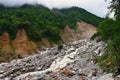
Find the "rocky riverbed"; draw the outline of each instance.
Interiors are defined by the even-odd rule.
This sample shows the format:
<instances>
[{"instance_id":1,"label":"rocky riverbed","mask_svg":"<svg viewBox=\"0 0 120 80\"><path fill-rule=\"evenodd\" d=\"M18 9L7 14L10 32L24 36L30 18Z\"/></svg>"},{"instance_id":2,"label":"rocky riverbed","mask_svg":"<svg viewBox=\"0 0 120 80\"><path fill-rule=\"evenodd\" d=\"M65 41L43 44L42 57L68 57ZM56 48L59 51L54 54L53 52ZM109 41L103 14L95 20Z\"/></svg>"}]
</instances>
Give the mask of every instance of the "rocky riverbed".
<instances>
[{"instance_id":1,"label":"rocky riverbed","mask_svg":"<svg viewBox=\"0 0 120 80\"><path fill-rule=\"evenodd\" d=\"M112 78L112 72L111 74L107 74L100 69L98 65L94 63L96 56L100 56L104 51L106 45L104 44L106 43L100 42L92 41L88 39L84 39L78 41L62 45L64 46L60 48L57 46L51 48L41 49L43 50L38 50L38 53L34 55L22 59L12 60L11 62L7 63L1 63L0 66L0 80L120 80L120 76L115 77L117 78Z\"/></svg>"}]
</instances>

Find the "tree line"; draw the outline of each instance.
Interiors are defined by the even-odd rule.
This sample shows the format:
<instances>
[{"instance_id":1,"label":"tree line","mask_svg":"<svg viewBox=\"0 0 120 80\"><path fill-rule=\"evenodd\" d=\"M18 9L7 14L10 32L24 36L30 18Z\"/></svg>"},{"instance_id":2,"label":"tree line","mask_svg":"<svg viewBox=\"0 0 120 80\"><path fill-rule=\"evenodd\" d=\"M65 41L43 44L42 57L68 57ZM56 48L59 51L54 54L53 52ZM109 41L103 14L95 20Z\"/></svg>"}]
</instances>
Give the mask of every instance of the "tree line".
<instances>
[{"instance_id":1,"label":"tree line","mask_svg":"<svg viewBox=\"0 0 120 80\"><path fill-rule=\"evenodd\" d=\"M2 5L0 5L0 36L3 32L7 31L10 35L10 39L14 39L16 35L17 30L23 28L24 28L27 34L29 39L34 41L38 41L42 38L40 37L46 37L51 41L55 42L59 40L60 39L59 34L60 30L64 28L67 25L69 25L70 28L75 29L76 29L76 22L80 20L82 20L91 24L98 26L98 25L103 19L92 14L83 9L75 7L70 8L66 9L48 9L48 8L41 5L35 4L37 5L31 5L25 4L25 5L18 7L6 7Z\"/></svg>"}]
</instances>

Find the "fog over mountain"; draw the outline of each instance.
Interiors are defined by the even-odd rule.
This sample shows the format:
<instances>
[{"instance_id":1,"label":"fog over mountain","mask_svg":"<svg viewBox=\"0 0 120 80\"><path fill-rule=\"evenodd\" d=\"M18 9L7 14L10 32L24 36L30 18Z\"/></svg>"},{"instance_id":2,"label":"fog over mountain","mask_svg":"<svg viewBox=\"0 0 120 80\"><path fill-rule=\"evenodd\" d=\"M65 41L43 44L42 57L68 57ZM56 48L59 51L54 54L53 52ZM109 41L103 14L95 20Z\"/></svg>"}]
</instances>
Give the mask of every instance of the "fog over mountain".
<instances>
[{"instance_id":1,"label":"fog over mountain","mask_svg":"<svg viewBox=\"0 0 120 80\"><path fill-rule=\"evenodd\" d=\"M52 8L64 8L74 6L81 7L87 10L92 13L97 15L101 17L104 17L106 15L107 11L107 7L109 4L111 0L108 0L106 3L105 0L0 0L0 4L1 3L7 6L20 6L27 3L30 4L41 4L45 6L46 6L51 9Z\"/></svg>"}]
</instances>

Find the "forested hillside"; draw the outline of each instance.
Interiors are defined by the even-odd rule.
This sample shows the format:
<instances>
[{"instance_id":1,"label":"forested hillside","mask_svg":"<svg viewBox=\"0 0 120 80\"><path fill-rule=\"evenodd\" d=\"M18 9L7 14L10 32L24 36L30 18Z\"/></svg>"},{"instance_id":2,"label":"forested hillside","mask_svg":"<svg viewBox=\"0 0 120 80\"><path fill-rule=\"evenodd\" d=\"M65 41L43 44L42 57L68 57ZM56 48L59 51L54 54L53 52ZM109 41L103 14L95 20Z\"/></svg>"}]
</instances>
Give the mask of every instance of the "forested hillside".
<instances>
[{"instance_id":1,"label":"forested hillside","mask_svg":"<svg viewBox=\"0 0 120 80\"><path fill-rule=\"evenodd\" d=\"M53 9L51 10L41 5L30 5L26 4L20 7L5 7L2 5L0 5L0 34L1 34L6 31L10 34L10 38L13 39L14 39L17 31L17 29L24 28L27 34L29 39L32 40L37 41L41 39L41 37L47 37L50 41L54 41L54 42L58 41L60 37L59 38L59 33L60 29L64 29L62 28L66 26L64 25L67 25L73 29L76 29L76 22L81 20L94 25L97 26L103 19L92 14L83 9L76 7L74 7L66 9Z\"/></svg>"}]
</instances>

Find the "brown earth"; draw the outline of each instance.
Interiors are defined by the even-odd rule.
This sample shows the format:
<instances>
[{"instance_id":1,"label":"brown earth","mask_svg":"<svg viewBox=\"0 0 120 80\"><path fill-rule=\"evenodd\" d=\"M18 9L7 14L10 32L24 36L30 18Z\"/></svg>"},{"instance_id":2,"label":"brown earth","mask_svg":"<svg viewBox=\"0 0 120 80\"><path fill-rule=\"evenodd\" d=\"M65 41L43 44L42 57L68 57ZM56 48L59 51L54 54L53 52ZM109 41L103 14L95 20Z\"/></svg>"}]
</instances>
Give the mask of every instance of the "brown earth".
<instances>
[{"instance_id":1,"label":"brown earth","mask_svg":"<svg viewBox=\"0 0 120 80\"><path fill-rule=\"evenodd\" d=\"M61 29L60 36L62 40L62 41L66 43L71 42L82 39L86 38L90 38L97 32L97 28L92 25L81 21L82 22L77 22L77 30L75 31L71 29L67 26L62 30Z\"/></svg>"},{"instance_id":2,"label":"brown earth","mask_svg":"<svg viewBox=\"0 0 120 80\"><path fill-rule=\"evenodd\" d=\"M97 31L97 28L92 25L81 21L82 22L77 22L77 30L76 31L79 36L77 36L81 39L87 38L91 38Z\"/></svg>"},{"instance_id":3,"label":"brown earth","mask_svg":"<svg viewBox=\"0 0 120 80\"><path fill-rule=\"evenodd\" d=\"M66 43L71 42L78 40L78 39L74 30L70 29L67 25L62 31L61 29L60 36L62 40L62 41Z\"/></svg>"},{"instance_id":4,"label":"brown earth","mask_svg":"<svg viewBox=\"0 0 120 80\"><path fill-rule=\"evenodd\" d=\"M47 38L42 38L38 43L38 44L40 47L41 48L50 47L50 43Z\"/></svg>"},{"instance_id":5,"label":"brown earth","mask_svg":"<svg viewBox=\"0 0 120 80\"><path fill-rule=\"evenodd\" d=\"M4 32L0 37L0 50L4 53L8 53L6 54L11 53L13 52L11 47L10 44L9 34L6 32Z\"/></svg>"},{"instance_id":6,"label":"brown earth","mask_svg":"<svg viewBox=\"0 0 120 80\"><path fill-rule=\"evenodd\" d=\"M29 54L33 54L35 49L37 48L36 44L33 42L28 40L27 36L24 29L19 29L16 35L16 37L14 41L13 39L12 45L14 49L16 54L19 55L21 55L21 57L25 57L29 55Z\"/></svg>"},{"instance_id":7,"label":"brown earth","mask_svg":"<svg viewBox=\"0 0 120 80\"><path fill-rule=\"evenodd\" d=\"M31 54L33 54L37 47L35 43L33 41L29 41L26 34L24 29L19 29L16 35L16 38L14 40L10 40L9 35L7 32L4 32L0 37L0 55L1 59L0 60L5 61L3 60L8 59L12 57L17 58L18 56L21 57L25 57Z\"/></svg>"}]
</instances>

